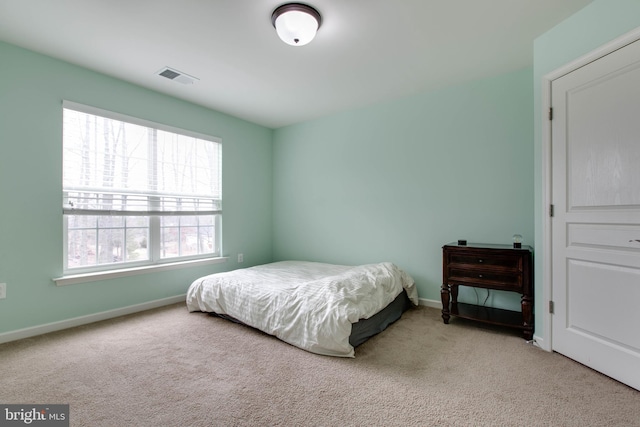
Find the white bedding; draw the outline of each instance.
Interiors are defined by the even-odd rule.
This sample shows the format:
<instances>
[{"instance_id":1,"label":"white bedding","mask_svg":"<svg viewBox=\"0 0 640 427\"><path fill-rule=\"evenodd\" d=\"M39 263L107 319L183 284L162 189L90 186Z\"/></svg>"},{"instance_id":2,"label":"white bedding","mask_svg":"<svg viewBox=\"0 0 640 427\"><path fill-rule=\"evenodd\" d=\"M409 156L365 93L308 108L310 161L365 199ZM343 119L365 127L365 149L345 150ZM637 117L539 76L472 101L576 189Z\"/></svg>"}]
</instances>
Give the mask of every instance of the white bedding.
<instances>
[{"instance_id":1,"label":"white bedding","mask_svg":"<svg viewBox=\"0 0 640 427\"><path fill-rule=\"evenodd\" d=\"M213 312L230 316L248 325L275 336L286 342L314 353L333 356L354 357L354 349L349 343L352 323L371 317L389 304L405 289L410 300L417 305L418 297L413 278L393 264L389 262L357 266L349 266L297 261L284 261L275 263L206 276L195 280L187 292L187 306L189 311Z\"/></svg>"}]
</instances>

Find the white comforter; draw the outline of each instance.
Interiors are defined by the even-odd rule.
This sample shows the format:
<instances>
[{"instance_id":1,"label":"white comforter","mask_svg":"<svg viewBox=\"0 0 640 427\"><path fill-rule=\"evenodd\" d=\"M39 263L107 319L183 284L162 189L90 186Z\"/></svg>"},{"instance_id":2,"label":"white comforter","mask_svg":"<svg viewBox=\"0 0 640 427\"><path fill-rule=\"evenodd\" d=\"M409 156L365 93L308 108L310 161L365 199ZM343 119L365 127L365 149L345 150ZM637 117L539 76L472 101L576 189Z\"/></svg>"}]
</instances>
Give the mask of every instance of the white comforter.
<instances>
[{"instance_id":1,"label":"white comforter","mask_svg":"<svg viewBox=\"0 0 640 427\"><path fill-rule=\"evenodd\" d=\"M230 316L246 324L275 336L288 343L318 354L347 357L354 357L354 349L349 343L352 323L371 317L389 304L405 289L411 301L417 305L418 297L413 278L393 264L388 262L354 267L310 262L285 261L206 276L193 282L187 293L187 306L189 311L213 312Z\"/></svg>"}]
</instances>

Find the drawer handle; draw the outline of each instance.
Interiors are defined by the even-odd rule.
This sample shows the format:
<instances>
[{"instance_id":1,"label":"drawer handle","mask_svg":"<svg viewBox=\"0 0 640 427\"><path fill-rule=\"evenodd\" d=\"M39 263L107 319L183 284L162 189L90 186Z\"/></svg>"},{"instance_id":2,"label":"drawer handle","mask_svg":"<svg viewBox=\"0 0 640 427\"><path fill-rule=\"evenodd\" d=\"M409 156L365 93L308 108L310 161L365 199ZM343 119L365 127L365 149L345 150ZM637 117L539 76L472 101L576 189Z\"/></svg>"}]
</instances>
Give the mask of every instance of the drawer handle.
<instances>
[{"instance_id":1,"label":"drawer handle","mask_svg":"<svg viewBox=\"0 0 640 427\"><path fill-rule=\"evenodd\" d=\"M479 259L478 262L478 263L482 263L485 261L483 259Z\"/></svg>"},{"instance_id":2,"label":"drawer handle","mask_svg":"<svg viewBox=\"0 0 640 427\"><path fill-rule=\"evenodd\" d=\"M483 278L483 275L481 274L478 275L479 278Z\"/></svg>"}]
</instances>

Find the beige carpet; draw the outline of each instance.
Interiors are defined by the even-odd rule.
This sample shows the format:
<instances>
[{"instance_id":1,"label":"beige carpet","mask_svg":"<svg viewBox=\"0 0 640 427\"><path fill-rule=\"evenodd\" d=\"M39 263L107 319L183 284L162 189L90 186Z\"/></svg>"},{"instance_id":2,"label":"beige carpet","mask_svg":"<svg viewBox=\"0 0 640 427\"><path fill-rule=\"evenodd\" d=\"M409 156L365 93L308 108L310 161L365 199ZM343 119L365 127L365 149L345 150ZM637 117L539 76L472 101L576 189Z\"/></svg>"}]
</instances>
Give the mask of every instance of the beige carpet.
<instances>
[{"instance_id":1,"label":"beige carpet","mask_svg":"<svg viewBox=\"0 0 640 427\"><path fill-rule=\"evenodd\" d=\"M71 426L443 426L640 426L640 393L557 354L547 353L527 343L514 332L487 329L455 318L450 325L443 325L438 310L422 307L411 310L387 330L356 349L356 359L342 359L310 354L250 328L201 313L188 313L183 303L30 339L0 345L0 403L70 404Z\"/></svg>"}]
</instances>

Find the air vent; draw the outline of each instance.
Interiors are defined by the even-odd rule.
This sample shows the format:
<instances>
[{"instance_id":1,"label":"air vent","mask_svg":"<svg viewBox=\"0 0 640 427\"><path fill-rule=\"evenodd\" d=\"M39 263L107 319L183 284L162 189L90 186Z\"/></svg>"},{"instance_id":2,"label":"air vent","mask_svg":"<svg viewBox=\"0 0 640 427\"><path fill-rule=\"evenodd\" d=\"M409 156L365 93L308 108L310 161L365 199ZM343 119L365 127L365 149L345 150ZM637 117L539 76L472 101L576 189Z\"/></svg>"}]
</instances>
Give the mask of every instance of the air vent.
<instances>
[{"instance_id":1,"label":"air vent","mask_svg":"<svg viewBox=\"0 0 640 427\"><path fill-rule=\"evenodd\" d=\"M158 75L177 82L183 84L193 84L200 79L198 79L192 76L186 74L177 70L168 67L164 67L164 68L157 72Z\"/></svg>"}]
</instances>

